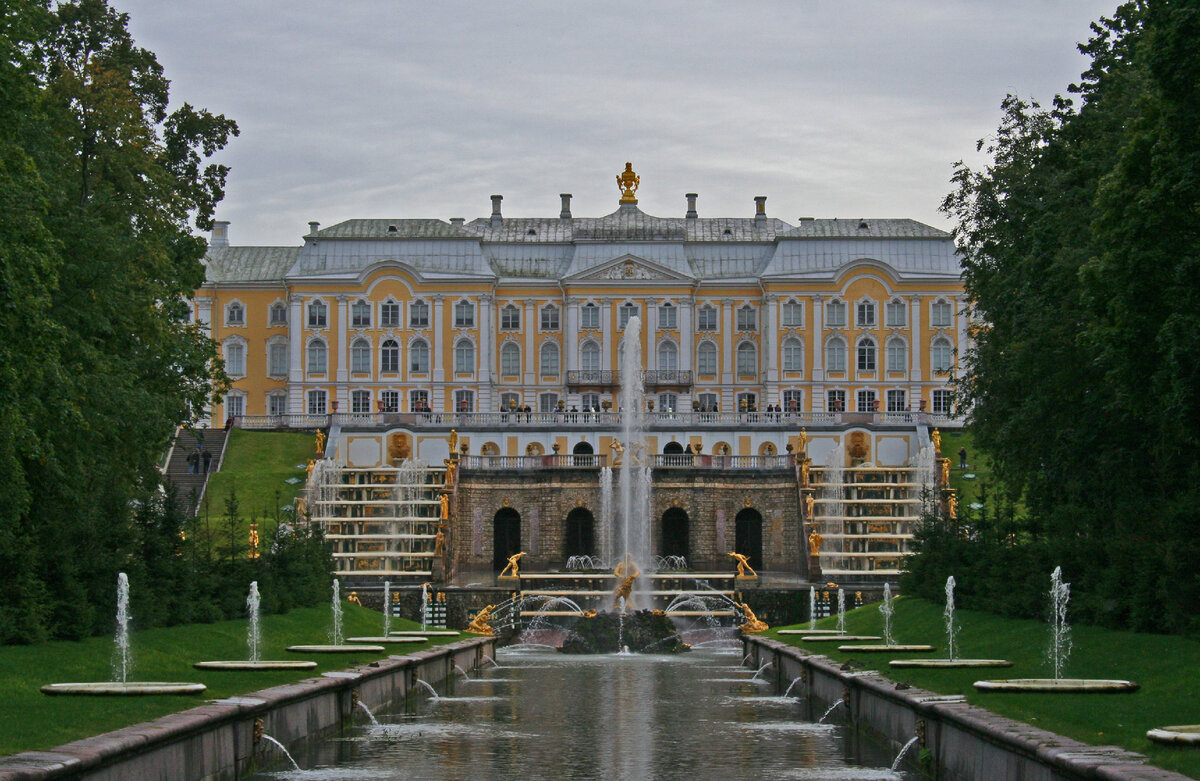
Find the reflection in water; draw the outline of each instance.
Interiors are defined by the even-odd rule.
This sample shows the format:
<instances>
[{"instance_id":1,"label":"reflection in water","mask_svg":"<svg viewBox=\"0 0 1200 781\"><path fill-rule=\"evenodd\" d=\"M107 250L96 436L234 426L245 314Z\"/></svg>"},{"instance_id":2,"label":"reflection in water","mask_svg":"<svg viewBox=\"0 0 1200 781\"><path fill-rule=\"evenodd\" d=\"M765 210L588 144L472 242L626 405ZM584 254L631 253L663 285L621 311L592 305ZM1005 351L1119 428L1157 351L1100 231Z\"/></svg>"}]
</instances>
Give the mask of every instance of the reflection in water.
<instances>
[{"instance_id":1,"label":"reflection in water","mask_svg":"<svg viewBox=\"0 0 1200 781\"><path fill-rule=\"evenodd\" d=\"M797 699L784 700L772 689L736 676L738 659L703 650L677 656L561 656L552 652L502 652L503 670L481 669L469 685L456 678L441 699L409 698L408 711L378 712L379 726L362 726L346 737L324 741L294 752L305 771L284 771L254 777L329 781L346 778L463 779L528 779L532 778L633 780L773 778L901 779L906 776L888 771L894 752L863 743L842 727L814 724L813 704ZM727 679L705 680L725 660Z\"/></svg>"}]
</instances>

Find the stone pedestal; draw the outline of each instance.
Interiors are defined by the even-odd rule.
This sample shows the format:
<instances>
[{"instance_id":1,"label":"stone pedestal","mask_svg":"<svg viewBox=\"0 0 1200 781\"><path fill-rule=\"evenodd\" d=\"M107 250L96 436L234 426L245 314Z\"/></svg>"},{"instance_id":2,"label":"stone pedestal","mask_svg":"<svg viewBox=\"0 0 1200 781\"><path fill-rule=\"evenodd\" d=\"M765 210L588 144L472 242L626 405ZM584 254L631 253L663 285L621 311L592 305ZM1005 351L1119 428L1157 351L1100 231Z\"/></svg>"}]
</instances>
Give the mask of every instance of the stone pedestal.
<instances>
[{"instance_id":1,"label":"stone pedestal","mask_svg":"<svg viewBox=\"0 0 1200 781\"><path fill-rule=\"evenodd\" d=\"M821 569L819 555L814 555L810 554L809 559L809 577L810 581L818 582L823 580L823 574Z\"/></svg>"}]
</instances>

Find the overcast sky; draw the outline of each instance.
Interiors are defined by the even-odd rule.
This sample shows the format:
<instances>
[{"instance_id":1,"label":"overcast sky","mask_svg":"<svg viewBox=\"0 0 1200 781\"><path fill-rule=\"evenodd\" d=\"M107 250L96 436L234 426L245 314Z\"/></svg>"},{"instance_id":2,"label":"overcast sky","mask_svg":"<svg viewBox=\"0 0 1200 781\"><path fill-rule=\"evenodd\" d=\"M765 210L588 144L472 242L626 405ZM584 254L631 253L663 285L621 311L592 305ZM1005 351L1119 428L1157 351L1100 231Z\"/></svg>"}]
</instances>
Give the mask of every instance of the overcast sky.
<instances>
[{"instance_id":1,"label":"overcast sky","mask_svg":"<svg viewBox=\"0 0 1200 781\"><path fill-rule=\"evenodd\" d=\"M506 216L557 216L560 192L574 193L574 216L601 216L617 209L616 175L629 160L642 178L639 208L658 216L683 216L685 192L698 192L700 216L751 216L755 195L767 195L767 214L794 223L798 217L910 217L946 229L950 223L937 211L956 160L979 161L974 141L995 132L1001 99L1009 92L1047 103L1087 66L1075 45L1088 37L1089 22L1116 9L1116 0L987 0L720 2L411 2L363 0L111 0L132 17L130 27L139 44L155 51L173 83L173 103L187 101L234 118L242 132L219 158L233 168L217 218L231 220L231 244L298 245L310 219L327 226L348 218L482 217L490 213L490 194L503 194Z\"/></svg>"}]
</instances>

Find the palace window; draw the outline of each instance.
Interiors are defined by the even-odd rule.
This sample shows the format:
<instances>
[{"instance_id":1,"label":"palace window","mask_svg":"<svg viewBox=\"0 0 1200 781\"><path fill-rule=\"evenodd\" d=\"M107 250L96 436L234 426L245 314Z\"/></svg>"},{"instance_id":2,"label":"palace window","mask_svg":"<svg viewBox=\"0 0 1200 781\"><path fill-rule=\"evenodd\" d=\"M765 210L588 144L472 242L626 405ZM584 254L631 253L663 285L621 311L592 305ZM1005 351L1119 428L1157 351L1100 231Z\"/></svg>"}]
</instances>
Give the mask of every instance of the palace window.
<instances>
[{"instance_id":1,"label":"palace window","mask_svg":"<svg viewBox=\"0 0 1200 781\"><path fill-rule=\"evenodd\" d=\"M463 300L456 303L454 309L454 324L455 328L473 328L475 323L475 307L471 302Z\"/></svg>"},{"instance_id":2,"label":"palace window","mask_svg":"<svg viewBox=\"0 0 1200 781\"><path fill-rule=\"evenodd\" d=\"M322 375L326 373L327 369L327 349L325 343L319 339L311 341L308 347L308 374L313 375Z\"/></svg>"},{"instance_id":3,"label":"palace window","mask_svg":"<svg viewBox=\"0 0 1200 781\"><path fill-rule=\"evenodd\" d=\"M756 312L750 305L745 305L737 310L737 330L742 331L752 331L756 330Z\"/></svg>"},{"instance_id":4,"label":"palace window","mask_svg":"<svg viewBox=\"0 0 1200 781\"><path fill-rule=\"evenodd\" d=\"M829 327L845 327L846 323L846 306L845 302L838 300L829 300L825 306L825 325Z\"/></svg>"},{"instance_id":5,"label":"palace window","mask_svg":"<svg viewBox=\"0 0 1200 781\"><path fill-rule=\"evenodd\" d=\"M269 344L268 349L268 375L274 377L283 377L287 375L288 371L288 344L284 341L276 341Z\"/></svg>"},{"instance_id":6,"label":"palace window","mask_svg":"<svg viewBox=\"0 0 1200 781\"><path fill-rule=\"evenodd\" d=\"M594 342L589 341L584 343L581 349L580 356L580 369L585 372L597 372L601 370L601 348Z\"/></svg>"},{"instance_id":7,"label":"palace window","mask_svg":"<svg viewBox=\"0 0 1200 781\"><path fill-rule=\"evenodd\" d=\"M426 390L414 390L409 393L410 401L410 411L430 410L429 399L429 392Z\"/></svg>"},{"instance_id":8,"label":"palace window","mask_svg":"<svg viewBox=\"0 0 1200 781\"><path fill-rule=\"evenodd\" d=\"M581 308L581 329L586 330L600 330L601 326L600 308L593 303L588 303Z\"/></svg>"},{"instance_id":9,"label":"palace window","mask_svg":"<svg viewBox=\"0 0 1200 781\"><path fill-rule=\"evenodd\" d=\"M619 330L625 329L629 319L637 315L640 311L637 305L632 303L625 303L618 309L618 326Z\"/></svg>"},{"instance_id":10,"label":"palace window","mask_svg":"<svg viewBox=\"0 0 1200 781\"><path fill-rule=\"evenodd\" d=\"M276 416L287 414L287 396L283 393L272 393L267 395L267 410L269 415Z\"/></svg>"},{"instance_id":11,"label":"palace window","mask_svg":"<svg viewBox=\"0 0 1200 781\"><path fill-rule=\"evenodd\" d=\"M658 397L658 411L665 413L678 412L678 398L676 394L670 393L661 393Z\"/></svg>"},{"instance_id":12,"label":"palace window","mask_svg":"<svg viewBox=\"0 0 1200 781\"><path fill-rule=\"evenodd\" d=\"M546 342L542 347L540 353L540 375L546 377L558 375L560 370L560 353L557 344L550 342Z\"/></svg>"},{"instance_id":13,"label":"palace window","mask_svg":"<svg viewBox=\"0 0 1200 781\"><path fill-rule=\"evenodd\" d=\"M700 393L697 397L697 401L702 412L713 412L719 410L718 397L716 393Z\"/></svg>"},{"instance_id":14,"label":"palace window","mask_svg":"<svg viewBox=\"0 0 1200 781\"><path fill-rule=\"evenodd\" d=\"M559 399L558 393L543 393L539 395L539 411L543 413L552 413L556 410Z\"/></svg>"},{"instance_id":15,"label":"palace window","mask_svg":"<svg viewBox=\"0 0 1200 781\"><path fill-rule=\"evenodd\" d=\"M369 414L371 411L371 399L370 392L366 390L355 390L351 392L351 412L358 414Z\"/></svg>"},{"instance_id":16,"label":"palace window","mask_svg":"<svg viewBox=\"0 0 1200 781\"><path fill-rule=\"evenodd\" d=\"M697 329L700 331L714 331L718 330L718 320L716 308L708 305L700 307L697 311Z\"/></svg>"},{"instance_id":17,"label":"palace window","mask_svg":"<svg viewBox=\"0 0 1200 781\"><path fill-rule=\"evenodd\" d=\"M469 413L474 411L474 392L470 390L456 390L454 396L455 411L461 413Z\"/></svg>"},{"instance_id":18,"label":"palace window","mask_svg":"<svg viewBox=\"0 0 1200 781\"><path fill-rule=\"evenodd\" d=\"M225 359L225 371L231 377L244 377L246 373L245 352L245 345L239 341L231 341L226 343L224 347Z\"/></svg>"},{"instance_id":19,"label":"palace window","mask_svg":"<svg viewBox=\"0 0 1200 781\"><path fill-rule=\"evenodd\" d=\"M782 306L782 312L781 323L783 327L803 327L803 304L793 300L785 302Z\"/></svg>"},{"instance_id":20,"label":"palace window","mask_svg":"<svg viewBox=\"0 0 1200 781\"><path fill-rule=\"evenodd\" d=\"M897 338L893 338L887 341L886 353L887 369L888 372L904 372L906 368L907 358L907 348L905 342L901 339Z\"/></svg>"},{"instance_id":21,"label":"palace window","mask_svg":"<svg viewBox=\"0 0 1200 781\"><path fill-rule=\"evenodd\" d=\"M385 390L380 393L380 403L381 411L386 412L399 412L399 392L392 390Z\"/></svg>"},{"instance_id":22,"label":"palace window","mask_svg":"<svg viewBox=\"0 0 1200 781\"><path fill-rule=\"evenodd\" d=\"M580 396L581 405L580 409L585 410L601 410L601 405L600 394L592 392L594 393L585 393Z\"/></svg>"},{"instance_id":23,"label":"palace window","mask_svg":"<svg viewBox=\"0 0 1200 781\"><path fill-rule=\"evenodd\" d=\"M521 360L519 345L509 342L502 346L500 356L500 372L502 376L509 377L519 376Z\"/></svg>"},{"instance_id":24,"label":"palace window","mask_svg":"<svg viewBox=\"0 0 1200 781\"><path fill-rule=\"evenodd\" d=\"M245 310L240 302L233 302L226 307L225 314L225 322L227 326L241 326L245 325Z\"/></svg>"},{"instance_id":25,"label":"palace window","mask_svg":"<svg viewBox=\"0 0 1200 781\"><path fill-rule=\"evenodd\" d=\"M664 302L657 307L658 324L659 330L674 330L678 328L677 321L677 317L678 309L670 302Z\"/></svg>"},{"instance_id":26,"label":"palace window","mask_svg":"<svg viewBox=\"0 0 1200 781\"><path fill-rule=\"evenodd\" d=\"M826 350L825 368L829 372L842 372L846 371L846 365L847 349L846 342L840 338L834 338L827 341Z\"/></svg>"},{"instance_id":27,"label":"palace window","mask_svg":"<svg viewBox=\"0 0 1200 781\"><path fill-rule=\"evenodd\" d=\"M425 301L417 299L410 304L410 328L427 328L429 325L429 306Z\"/></svg>"},{"instance_id":28,"label":"palace window","mask_svg":"<svg viewBox=\"0 0 1200 781\"><path fill-rule=\"evenodd\" d=\"M455 343L454 354L454 367L455 374L469 374L474 372L475 368L475 353L474 346L469 340L463 339Z\"/></svg>"},{"instance_id":29,"label":"palace window","mask_svg":"<svg viewBox=\"0 0 1200 781\"><path fill-rule=\"evenodd\" d=\"M370 373L371 367L371 351L369 343L366 339L356 339L351 346L351 372L355 374L366 374Z\"/></svg>"},{"instance_id":30,"label":"palace window","mask_svg":"<svg viewBox=\"0 0 1200 781\"><path fill-rule=\"evenodd\" d=\"M380 369L381 373L399 373L400 361L400 348L398 342L392 339L388 339L383 342L381 346L381 362Z\"/></svg>"},{"instance_id":31,"label":"palace window","mask_svg":"<svg viewBox=\"0 0 1200 781\"><path fill-rule=\"evenodd\" d=\"M754 344L750 342L743 342L737 346L736 359L737 373L740 378L753 378L757 372L757 352Z\"/></svg>"},{"instance_id":32,"label":"palace window","mask_svg":"<svg viewBox=\"0 0 1200 781\"><path fill-rule=\"evenodd\" d=\"M520 330L520 309L516 306L512 304L508 304L501 309L501 330Z\"/></svg>"},{"instance_id":33,"label":"palace window","mask_svg":"<svg viewBox=\"0 0 1200 781\"><path fill-rule=\"evenodd\" d=\"M907 309L906 304L902 300L894 299L886 304L885 318L887 327L899 328L906 326L907 314Z\"/></svg>"},{"instance_id":34,"label":"palace window","mask_svg":"<svg viewBox=\"0 0 1200 781\"><path fill-rule=\"evenodd\" d=\"M829 390L827 393L827 411L832 412L842 412L846 411L846 407L847 399L845 390Z\"/></svg>"},{"instance_id":35,"label":"palace window","mask_svg":"<svg viewBox=\"0 0 1200 781\"><path fill-rule=\"evenodd\" d=\"M949 374L953 365L953 348L951 343L947 338L939 337L933 341L931 349L931 360L934 374Z\"/></svg>"},{"instance_id":36,"label":"palace window","mask_svg":"<svg viewBox=\"0 0 1200 781\"><path fill-rule=\"evenodd\" d=\"M520 394L513 392L506 392L500 394L500 407L501 411L506 411L519 408L521 405L520 398Z\"/></svg>"},{"instance_id":37,"label":"palace window","mask_svg":"<svg viewBox=\"0 0 1200 781\"><path fill-rule=\"evenodd\" d=\"M946 390L934 390L932 394L932 410L934 414L949 415L952 413L952 402L953 396L952 391Z\"/></svg>"},{"instance_id":38,"label":"palace window","mask_svg":"<svg viewBox=\"0 0 1200 781\"><path fill-rule=\"evenodd\" d=\"M225 397L225 413L227 418L240 417L245 414L245 397L238 393L231 393Z\"/></svg>"},{"instance_id":39,"label":"palace window","mask_svg":"<svg viewBox=\"0 0 1200 781\"><path fill-rule=\"evenodd\" d=\"M706 341L699 344L697 355L697 373L704 376L715 376L717 373L717 347L711 342Z\"/></svg>"},{"instance_id":40,"label":"palace window","mask_svg":"<svg viewBox=\"0 0 1200 781\"><path fill-rule=\"evenodd\" d=\"M322 390L310 390L307 394L307 412L311 415L322 415L327 414L327 407L326 403L327 397L326 391Z\"/></svg>"},{"instance_id":41,"label":"palace window","mask_svg":"<svg viewBox=\"0 0 1200 781\"><path fill-rule=\"evenodd\" d=\"M381 307L381 327L399 327L400 323L400 304L394 301L389 300L384 302Z\"/></svg>"},{"instance_id":42,"label":"palace window","mask_svg":"<svg viewBox=\"0 0 1200 781\"><path fill-rule=\"evenodd\" d=\"M351 305L351 326L355 328L369 328L371 324L371 307L369 303L360 299Z\"/></svg>"},{"instance_id":43,"label":"palace window","mask_svg":"<svg viewBox=\"0 0 1200 781\"><path fill-rule=\"evenodd\" d=\"M308 304L308 327L311 329L323 328L327 327L327 307L321 300L314 300Z\"/></svg>"},{"instance_id":44,"label":"palace window","mask_svg":"<svg viewBox=\"0 0 1200 781\"><path fill-rule=\"evenodd\" d=\"M859 389L856 395L856 412L872 412L875 410L876 396L875 391L871 389Z\"/></svg>"},{"instance_id":45,"label":"palace window","mask_svg":"<svg viewBox=\"0 0 1200 781\"><path fill-rule=\"evenodd\" d=\"M275 303L270 307L269 314L269 326L282 326L287 324L287 308L285 304L281 303Z\"/></svg>"},{"instance_id":46,"label":"palace window","mask_svg":"<svg viewBox=\"0 0 1200 781\"><path fill-rule=\"evenodd\" d=\"M782 350L783 354L783 370L786 372L802 372L804 367L804 352L802 343L798 338L789 338L784 341Z\"/></svg>"},{"instance_id":47,"label":"palace window","mask_svg":"<svg viewBox=\"0 0 1200 781\"><path fill-rule=\"evenodd\" d=\"M558 307L553 305L547 305L540 310L540 322L541 330L546 331L557 331L560 327L560 311Z\"/></svg>"},{"instance_id":48,"label":"palace window","mask_svg":"<svg viewBox=\"0 0 1200 781\"><path fill-rule=\"evenodd\" d=\"M944 300L938 300L932 304L931 311L931 319L930 323L931 327L950 327L952 320L952 308L950 303Z\"/></svg>"},{"instance_id":49,"label":"palace window","mask_svg":"<svg viewBox=\"0 0 1200 781\"><path fill-rule=\"evenodd\" d=\"M676 371L678 368L678 349L673 342L664 342L658 347L657 364L657 369L664 371Z\"/></svg>"},{"instance_id":50,"label":"palace window","mask_svg":"<svg viewBox=\"0 0 1200 781\"><path fill-rule=\"evenodd\" d=\"M876 324L876 306L874 302L868 301L862 301L857 304L856 313L856 324L860 327L874 327Z\"/></svg>"},{"instance_id":51,"label":"palace window","mask_svg":"<svg viewBox=\"0 0 1200 781\"><path fill-rule=\"evenodd\" d=\"M873 339L865 338L858 343L857 350L857 371L867 373L876 371L876 344Z\"/></svg>"},{"instance_id":52,"label":"palace window","mask_svg":"<svg viewBox=\"0 0 1200 781\"><path fill-rule=\"evenodd\" d=\"M419 339L412 342L410 349L410 372L418 374L427 374L429 371L429 349L428 344L423 340Z\"/></svg>"},{"instance_id":53,"label":"palace window","mask_svg":"<svg viewBox=\"0 0 1200 781\"><path fill-rule=\"evenodd\" d=\"M785 412L798 412L803 411L803 391L799 390L784 390L782 396L782 407Z\"/></svg>"},{"instance_id":54,"label":"palace window","mask_svg":"<svg viewBox=\"0 0 1200 781\"><path fill-rule=\"evenodd\" d=\"M902 390L888 390L886 393L887 407L887 411L893 413L906 411L907 406L906 395L906 391Z\"/></svg>"}]
</instances>

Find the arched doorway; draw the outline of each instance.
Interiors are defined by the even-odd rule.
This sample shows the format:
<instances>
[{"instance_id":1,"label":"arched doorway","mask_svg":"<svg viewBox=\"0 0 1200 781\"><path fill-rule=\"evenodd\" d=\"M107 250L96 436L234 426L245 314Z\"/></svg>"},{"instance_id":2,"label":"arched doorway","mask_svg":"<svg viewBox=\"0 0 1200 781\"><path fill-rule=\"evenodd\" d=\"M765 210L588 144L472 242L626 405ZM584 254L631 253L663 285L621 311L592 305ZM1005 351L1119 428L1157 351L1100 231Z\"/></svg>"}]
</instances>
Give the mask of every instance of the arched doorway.
<instances>
[{"instance_id":1,"label":"arched doorway","mask_svg":"<svg viewBox=\"0 0 1200 781\"><path fill-rule=\"evenodd\" d=\"M595 462L593 445L586 441L580 441L574 445L572 452L574 456L573 460L575 466L593 466Z\"/></svg>"},{"instance_id":2,"label":"arched doorway","mask_svg":"<svg viewBox=\"0 0 1200 781\"><path fill-rule=\"evenodd\" d=\"M662 557L677 556L686 558L689 554L689 520L687 512L677 506L666 509L662 517L661 542L661 553Z\"/></svg>"},{"instance_id":3,"label":"arched doorway","mask_svg":"<svg viewBox=\"0 0 1200 781\"><path fill-rule=\"evenodd\" d=\"M521 520L520 515L515 509L505 507L497 511L494 517L493 526L493 540L494 544L493 567L497 572L501 571L507 564L510 557L521 551Z\"/></svg>"},{"instance_id":4,"label":"arched doorway","mask_svg":"<svg viewBox=\"0 0 1200 781\"><path fill-rule=\"evenodd\" d=\"M684 448L682 444L677 441L669 441L663 448L663 454L680 454L684 453Z\"/></svg>"},{"instance_id":5,"label":"arched doorway","mask_svg":"<svg viewBox=\"0 0 1200 781\"><path fill-rule=\"evenodd\" d=\"M568 514L565 522L564 547L564 556L568 558L575 556L595 556L594 529L594 516L588 509L581 507L576 507Z\"/></svg>"},{"instance_id":6,"label":"arched doorway","mask_svg":"<svg viewBox=\"0 0 1200 781\"><path fill-rule=\"evenodd\" d=\"M735 552L747 556L751 567L756 570L762 567L762 516L758 511L752 508L745 508L738 513L735 522Z\"/></svg>"}]
</instances>

